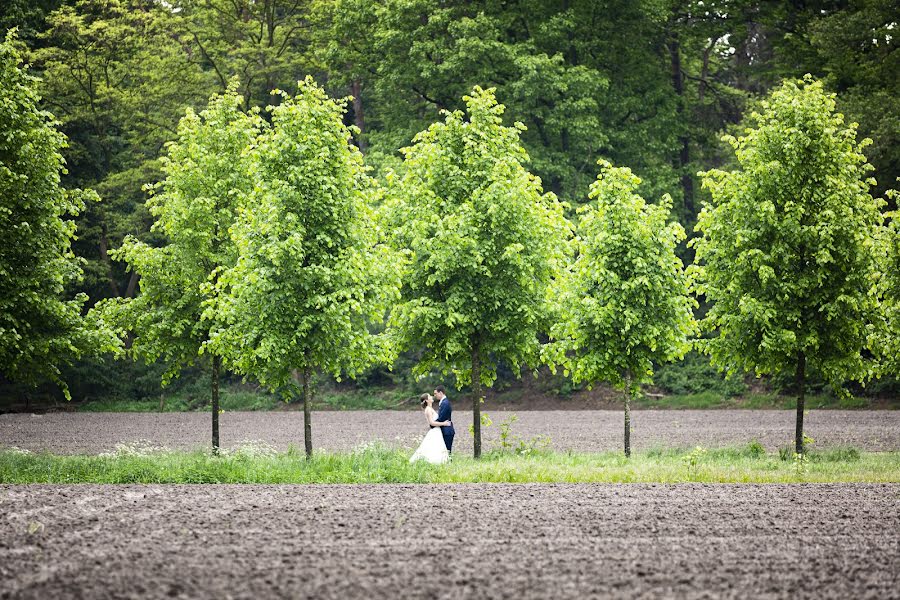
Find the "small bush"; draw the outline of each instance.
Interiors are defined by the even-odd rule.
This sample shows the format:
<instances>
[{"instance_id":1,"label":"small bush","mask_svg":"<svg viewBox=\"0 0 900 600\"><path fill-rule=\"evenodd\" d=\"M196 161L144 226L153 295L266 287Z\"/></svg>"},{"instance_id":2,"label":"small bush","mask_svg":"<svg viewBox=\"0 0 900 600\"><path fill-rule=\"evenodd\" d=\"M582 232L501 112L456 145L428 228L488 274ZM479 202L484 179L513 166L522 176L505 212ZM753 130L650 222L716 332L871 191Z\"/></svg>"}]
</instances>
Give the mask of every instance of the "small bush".
<instances>
[{"instance_id":1,"label":"small bush","mask_svg":"<svg viewBox=\"0 0 900 600\"><path fill-rule=\"evenodd\" d=\"M752 440L746 447L746 454L750 457L756 459L764 457L766 453L764 446L760 442L756 440Z\"/></svg>"},{"instance_id":2,"label":"small bush","mask_svg":"<svg viewBox=\"0 0 900 600\"><path fill-rule=\"evenodd\" d=\"M659 366L654 377L656 385L668 393L678 395L688 395L704 393L709 393L726 397L732 397L744 394L747 390L746 384L740 379L728 379L714 367L710 363L709 358L696 352L690 352L682 361Z\"/></svg>"}]
</instances>

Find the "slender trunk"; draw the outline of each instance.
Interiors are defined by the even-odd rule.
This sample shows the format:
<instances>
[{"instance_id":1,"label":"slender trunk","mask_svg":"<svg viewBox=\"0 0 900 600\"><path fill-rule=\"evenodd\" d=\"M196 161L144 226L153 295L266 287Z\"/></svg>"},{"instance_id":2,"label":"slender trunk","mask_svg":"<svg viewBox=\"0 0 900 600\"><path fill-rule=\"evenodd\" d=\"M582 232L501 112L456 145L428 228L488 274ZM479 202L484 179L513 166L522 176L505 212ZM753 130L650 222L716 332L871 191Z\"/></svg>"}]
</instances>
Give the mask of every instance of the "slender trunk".
<instances>
[{"instance_id":1,"label":"slender trunk","mask_svg":"<svg viewBox=\"0 0 900 600\"><path fill-rule=\"evenodd\" d=\"M361 83L358 79L351 82L351 94L353 98L352 104L354 112L355 125L359 130L357 137L357 145L360 151L365 154L367 150L367 144L364 137L366 131L365 126L365 121L363 105L361 97Z\"/></svg>"},{"instance_id":2,"label":"slender trunk","mask_svg":"<svg viewBox=\"0 0 900 600\"><path fill-rule=\"evenodd\" d=\"M220 447L219 424L219 378L221 362L221 357L213 355L212 364L211 386L212 394L212 441L213 453L217 455Z\"/></svg>"},{"instance_id":3,"label":"slender trunk","mask_svg":"<svg viewBox=\"0 0 900 600\"><path fill-rule=\"evenodd\" d=\"M630 432L631 434L630 411L631 387L631 378L630 374L626 374L625 379L625 386L624 401L625 405L624 434L624 450L626 457L630 457L631 455Z\"/></svg>"},{"instance_id":4,"label":"slender trunk","mask_svg":"<svg viewBox=\"0 0 900 600\"><path fill-rule=\"evenodd\" d=\"M311 401L309 387L309 378L310 372L308 367L304 367L302 372L304 427L304 437L305 451L307 460L312 457L311 419L311 412L310 403Z\"/></svg>"},{"instance_id":5,"label":"slender trunk","mask_svg":"<svg viewBox=\"0 0 900 600\"><path fill-rule=\"evenodd\" d=\"M472 349L472 378L473 400L473 423L474 445L474 457L477 459L481 457L482 442L481 433L481 423L480 408L482 395L481 391L480 370L481 367L477 344Z\"/></svg>"},{"instance_id":6,"label":"slender trunk","mask_svg":"<svg viewBox=\"0 0 900 600\"><path fill-rule=\"evenodd\" d=\"M132 298L134 297L139 279L139 275L136 271L132 271L132 272L127 285L125 295L126 298Z\"/></svg>"},{"instance_id":7,"label":"slender trunk","mask_svg":"<svg viewBox=\"0 0 900 600\"><path fill-rule=\"evenodd\" d=\"M99 243L99 247L100 257L107 271L108 284L113 298L119 297L119 290L113 274L112 264L108 255L108 243L107 228L104 222L101 226L101 233Z\"/></svg>"},{"instance_id":8,"label":"slender trunk","mask_svg":"<svg viewBox=\"0 0 900 600\"><path fill-rule=\"evenodd\" d=\"M806 356L802 350L798 355L795 380L797 388L796 425L795 438L795 448L797 454L804 454L803 433L804 407L805 403Z\"/></svg>"},{"instance_id":9,"label":"slender trunk","mask_svg":"<svg viewBox=\"0 0 900 600\"><path fill-rule=\"evenodd\" d=\"M682 128L686 131L684 105L686 101L684 95L684 76L682 68L680 52L680 44L677 33L672 33L669 42L672 82L674 90L678 98L678 111ZM690 137L686 134L679 136L680 149L676 166L681 173L681 182L683 190L683 200L685 211L688 217L692 218L694 213L693 196L693 180L691 175L687 170L690 159Z\"/></svg>"}]
</instances>

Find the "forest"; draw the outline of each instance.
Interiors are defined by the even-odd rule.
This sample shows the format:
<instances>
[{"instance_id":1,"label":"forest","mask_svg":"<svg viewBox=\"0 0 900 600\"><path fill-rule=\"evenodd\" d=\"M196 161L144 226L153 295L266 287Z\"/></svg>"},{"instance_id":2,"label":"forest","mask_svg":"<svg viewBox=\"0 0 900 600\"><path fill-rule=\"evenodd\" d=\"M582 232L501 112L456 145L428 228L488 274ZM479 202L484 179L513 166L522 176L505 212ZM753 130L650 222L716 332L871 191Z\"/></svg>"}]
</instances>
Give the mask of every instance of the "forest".
<instances>
[{"instance_id":1,"label":"forest","mask_svg":"<svg viewBox=\"0 0 900 600\"><path fill-rule=\"evenodd\" d=\"M229 98L214 109L255 123L241 125L267 132L289 126L291 108L317 96L346 100L338 118L365 164L365 176L381 182L396 177L402 193L425 198L435 191L412 180L409 148L419 149L419 161L435 160L418 134L443 121L450 137L454 111L492 110L483 90L506 109L491 136L513 128L527 159L521 162L571 220L618 189L648 201L621 204L622 215L644 215L674 253L686 266L705 255L710 269L722 256L702 240L718 228L701 209L739 183L715 175L716 170L767 168L747 164L723 136L747 136L754 111L764 113L775 89L810 74L798 90L819 86L844 118L835 128L855 123L858 151L873 168L856 171L875 180L852 193L885 200L883 212L897 209L891 192L900 174L900 62L897 52L898 7L888 0L801 2L750 2L743 0L545 1L359 0L6 0L0 7L0 28L32 77L40 109L49 112L67 141L58 146L66 167L59 183L67 190L84 190L84 210L74 212L72 246L84 276L67 278L63 298L82 297L81 311L141 296L153 285L128 258L130 248L163 248L171 236L155 224L152 196L172 197L164 182L192 175L172 171L185 142L185 116L214 110L210 97ZM59 383L66 382L75 400L158 398L161 383L186 368L176 386L207 379L204 354L172 371L167 352L149 353L147 364L87 353L61 362L58 373L29 380L4 370L0 393L7 400L26 395L61 397ZM357 387L409 386L441 365L427 349L432 329L409 333L392 372L382 364L358 370ZM768 386L791 386L801 367L741 350L744 361L732 361L734 369L774 374ZM811 360L810 380L872 379L846 367L846 353L832 362ZM519 374L520 357L497 347L489 376L512 382ZM236 357L230 366L275 389L291 379L286 372L259 371ZM584 380L631 386L620 368L594 370L582 363ZM297 360L310 378L322 367L322 386L342 366ZM873 223L851 211L841 230L850 236ZM693 353L681 364L692 373L711 371L706 357ZM705 349L715 357L719 331L742 324L718 320ZM717 319L708 288L700 292L699 315ZM894 375L887 371L874 389L896 389ZM258 168L280 172L278 162L261 157ZM611 226L596 215L591 230L598 235ZM826 338L815 343L843 347L847 337ZM574 347L551 349L560 365ZM517 196L528 197L531 183L523 179ZM424 242L406 230L408 248ZM458 383L483 379L476 369ZM725 386L719 375L704 375L711 384ZM670 290L685 284L677 278L664 282ZM682 233L668 227L669 214ZM372 309L391 304L381 297ZM765 193L756 196L763 211Z\"/></svg>"}]
</instances>

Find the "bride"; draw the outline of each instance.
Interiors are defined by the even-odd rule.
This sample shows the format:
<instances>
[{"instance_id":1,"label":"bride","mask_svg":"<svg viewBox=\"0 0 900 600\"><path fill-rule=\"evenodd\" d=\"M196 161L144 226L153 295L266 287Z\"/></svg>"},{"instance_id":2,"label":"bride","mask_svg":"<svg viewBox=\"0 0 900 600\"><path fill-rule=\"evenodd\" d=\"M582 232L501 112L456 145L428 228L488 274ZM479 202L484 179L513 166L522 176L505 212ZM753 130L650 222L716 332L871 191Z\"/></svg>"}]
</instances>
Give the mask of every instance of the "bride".
<instances>
[{"instance_id":1,"label":"bride","mask_svg":"<svg viewBox=\"0 0 900 600\"><path fill-rule=\"evenodd\" d=\"M410 463L420 460L424 460L432 464L441 464L447 462L449 458L449 454L445 444L441 430L442 426L449 425L449 421L436 421L437 415L436 411L432 408L433 400L431 395L423 393L420 397L421 405L424 410L424 414L431 428L415 452L410 459Z\"/></svg>"}]
</instances>

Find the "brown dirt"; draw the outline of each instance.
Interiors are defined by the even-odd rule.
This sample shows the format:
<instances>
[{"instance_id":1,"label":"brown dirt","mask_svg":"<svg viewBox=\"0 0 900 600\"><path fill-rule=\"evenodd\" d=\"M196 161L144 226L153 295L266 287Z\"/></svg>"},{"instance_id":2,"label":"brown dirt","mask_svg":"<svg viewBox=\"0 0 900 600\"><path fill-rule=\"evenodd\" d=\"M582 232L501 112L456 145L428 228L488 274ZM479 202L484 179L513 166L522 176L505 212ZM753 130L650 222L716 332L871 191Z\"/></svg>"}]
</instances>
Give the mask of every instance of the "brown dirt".
<instances>
[{"instance_id":1,"label":"brown dirt","mask_svg":"<svg viewBox=\"0 0 900 600\"><path fill-rule=\"evenodd\" d=\"M476 485L284 486L0 486L0 598L339 598L544 598L626 597L895 598L900 582L900 486L896 485Z\"/></svg>"},{"instance_id":2,"label":"brown dirt","mask_svg":"<svg viewBox=\"0 0 900 600\"><path fill-rule=\"evenodd\" d=\"M0 446L14 446L34 451L47 450L58 453L95 453L112 450L116 443L146 440L169 448L190 449L209 446L211 417L205 413L52 413L43 415L13 414L0 415ZM635 449L737 446L758 439L770 452L792 443L794 432L794 411L716 410L652 411L633 411L632 443ZM514 414L519 418L512 426L512 434L527 438L547 434L554 449L590 452L620 449L623 435L623 414L619 411L555 411L511 413L488 411L494 425L483 430L488 447L498 441L500 423ZM426 430L421 413L405 411L314 412L313 416L313 447L330 451L347 450L377 439L391 446L411 447L417 444ZM810 411L806 418L806 432L819 448L847 445L871 451L900 450L900 411L846 411ZM244 441L259 440L285 450L290 443L302 447L302 414L291 412L226 412L220 416L222 445L227 448ZM471 412L454 411L457 434L454 452L471 453Z\"/></svg>"}]
</instances>

